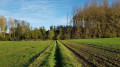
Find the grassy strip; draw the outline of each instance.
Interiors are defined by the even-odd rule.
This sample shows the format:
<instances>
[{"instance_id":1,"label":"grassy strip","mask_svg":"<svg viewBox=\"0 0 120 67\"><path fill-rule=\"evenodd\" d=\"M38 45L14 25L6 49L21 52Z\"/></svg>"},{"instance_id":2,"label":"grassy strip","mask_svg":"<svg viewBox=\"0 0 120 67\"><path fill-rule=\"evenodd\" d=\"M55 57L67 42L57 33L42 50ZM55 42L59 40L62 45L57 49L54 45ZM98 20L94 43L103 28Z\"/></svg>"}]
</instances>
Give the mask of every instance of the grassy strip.
<instances>
[{"instance_id":1,"label":"grassy strip","mask_svg":"<svg viewBox=\"0 0 120 67\"><path fill-rule=\"evenodd\" d=\"M63 44L58 41L57 40L58 46L58 47L60 50L61 57L62 63L61 61L62 67L82 67L82 63L81 65L76 58L73 54L73 53L68 50Z\"/></svg>"},{"instance_id":2,"label":"grassy strip","mask_svg":"<svg viewBox=\"0 0 120 67\"><path fill-rule=\"evenodd\" d=\"M55 57L56 49L56 43L55 41L52 48L48 54L49 54L45 60L45 61L42 62L42 65L41 63L39 67L55 67L56 63Z\"/></svg>"},{"instance_id":3,"label":"grassy strip","mask_svg":"<svg viewBox=\"0 0 120 67\"><path fill-rule=\"evenodd\" d=\"M37 57L37 58L34 62L29 65L29 67L39 67L40 64L45 63L43 62L48 55L49 55L50 51L51 50L52 50L53 45L54 47L54 43L46 49L42 54L41 53L39 57Z\"/></svg>"},{"instance_id":4,"label":"grassy strip","mask_svg":"<svg viewBox=\"0 0 120 67\"><path fill-rule=\"evenodd\" d=\"M98 39L75 39L67 40L67 41L81 44L89 44L99 46L111 48L118 49L120 49L120 38L100 38Z\"/></svg>"}]
</instances>

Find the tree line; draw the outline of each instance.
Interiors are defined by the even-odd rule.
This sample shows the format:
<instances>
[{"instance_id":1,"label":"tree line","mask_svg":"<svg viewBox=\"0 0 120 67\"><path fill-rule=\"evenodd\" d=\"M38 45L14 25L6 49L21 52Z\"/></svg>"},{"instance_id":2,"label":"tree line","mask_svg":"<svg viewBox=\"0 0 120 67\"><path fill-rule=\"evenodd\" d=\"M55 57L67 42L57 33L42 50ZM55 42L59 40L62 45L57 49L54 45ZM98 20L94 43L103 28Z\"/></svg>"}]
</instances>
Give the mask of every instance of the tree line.
<instances>
[{"instance_id":1,"label":"tree line","mask_svg":"<svg viewBox=\"0 0 120 67\"><path fill-rule=\"evenodd\" d=\"M110 4L109 0L90 0L90 1L88 0L84 7L80 6L81 7L74 7L73 12L72 26L71 37L72 38L101 38L116 37L120 37L120 0L113 0Z\"/></svg>"},{"instance_id":2,"label":"tree line","mask_svg":"<svg viewBox=\"0 0 120 67\"><path fill-rule=\"evenodd\" d=\"M88 38L103 38L116 37L120 37L120 1L118 0L112 0L114 1L110 3L109 0L88 0L85 4L85 6L81 6L79 7L77 6L73 8L72 14L72 18L70 20L69 25L63 26L50 26L50 29L48 30L46 30L44 26L39 28L34 28L33 30L29 23L23 20L18 20L10 18L6 18L2 16L0 16L0 40L15 40L36 39L45 40L47 39L52 40L59 39L57 40L64 39L71 39Z\"/></svg>"},{"instance_id":3,"label":"tree line","mask_svg":"<svg viewBox=\"0 0 120 67\"><path fill-rule=\"evenodd\" d=\"M62 38L63 30L62 31L63 26L56 26L58 27L54 26L50 26L50 30L46 30L44 26L39 28L34 28L33 30L31 26L30 28L30 24L27 22L23 20L21 21L22 20L18 20L10 18L5 18L4 16L0 16L0 40L11 40L9 41L18 40L25 40L26 39L27 40L32 39L36 40L37 39L43 40L50 39L50 40L57 39L61 39Z\"/></svg>"},{"instance_id":4,"label":"tree line","mask_svg":"<svg viewBox=\"0 0 120 67\"><path fill-rule=\"evenodd\" d=\"M31 40L29 39L39 40L37 39L44 40L48 39L51 40L58 39L62 39L63 32L64 30L63 31L64 26L50 26L50 30L46 30L44 26L39 28L34 28L33 30L31 26L30 28L30 24L27 22L23 20L21 21L22 20L18 20L10 18L5 18L4 16L0 16L0 40L7 40L5 41L10 40L10 41L17 40Z\"/></svg>"}]
</instances>

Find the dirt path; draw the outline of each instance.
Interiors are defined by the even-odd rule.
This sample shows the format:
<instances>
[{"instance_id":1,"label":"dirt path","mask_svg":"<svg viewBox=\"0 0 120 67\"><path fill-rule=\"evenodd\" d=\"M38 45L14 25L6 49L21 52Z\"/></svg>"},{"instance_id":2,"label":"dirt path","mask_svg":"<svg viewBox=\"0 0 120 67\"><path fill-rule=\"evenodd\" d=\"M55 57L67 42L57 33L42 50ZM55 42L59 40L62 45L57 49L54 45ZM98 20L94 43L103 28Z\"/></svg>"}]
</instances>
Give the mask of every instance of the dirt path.
<instances>
[{"instance_id":1,"label":"dirt path","mask_svg":"<svg viewBox=\"0 0 120 67\"><path fill-rule=\"evenodd\" d=\"M90 44L82 44L90 47L92 47L103 50L108 51L113 53L120 54L120 49L115 49L106 47L98 46ZM76 43L79 44L81 43Z\"/></svg>"},{"instance_id":2,"label":"dirt path","mask_svg":"<svg viewBox=\"0 0 120 67\"><path fill-rule=\"evenodd\" d=\"M69 47L65 45L65 44L61 42L64 46L70 50L77 58L80 63L81 63L86 67L96 67L94 64L88 61L83 57L79 55L79 54Z\"/></svg>"},{"instance_id":3,"label":"dirt path","mask_svg":"<svg viewBox=\"0 0 120 67\"><path fill-rule=\"evenodd\" d=\"M73 52L79 59L79 61L85 65L85 67L87 66L88 67L104 66L107 67L105 66L114 67L120 67L120 63L119 65L120 61L120 55L119 50L116 54L115 50L113 51L108 50L110 49L99 48L95 46L96 47L92 46L91 46L79 44L67 42L62 42L65 46Z\"/></svg>"}]
</instances>

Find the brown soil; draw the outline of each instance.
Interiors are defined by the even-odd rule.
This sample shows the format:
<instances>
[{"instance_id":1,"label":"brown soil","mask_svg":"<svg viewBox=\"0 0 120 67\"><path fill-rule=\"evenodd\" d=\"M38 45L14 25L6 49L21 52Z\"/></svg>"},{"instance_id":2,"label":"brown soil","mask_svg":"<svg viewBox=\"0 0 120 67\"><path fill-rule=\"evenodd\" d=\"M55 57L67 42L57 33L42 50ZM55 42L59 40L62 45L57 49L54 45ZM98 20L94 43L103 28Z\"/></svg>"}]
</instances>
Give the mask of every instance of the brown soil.
<instances>
[{"instance_id":1,"label":"brown soil","mask_svg":"<svg viewBox=\"0 0 120 67\"><path fill-rule=\"evenodd\" d=\"M63 44L69 49L78 57L80 62L86 67L120 67L120 54L118 50L106 48L104 47L100 47L92 45L88 45L82 44L73 43L65 41L62 41Z\"/></svg>"}]
</instances>

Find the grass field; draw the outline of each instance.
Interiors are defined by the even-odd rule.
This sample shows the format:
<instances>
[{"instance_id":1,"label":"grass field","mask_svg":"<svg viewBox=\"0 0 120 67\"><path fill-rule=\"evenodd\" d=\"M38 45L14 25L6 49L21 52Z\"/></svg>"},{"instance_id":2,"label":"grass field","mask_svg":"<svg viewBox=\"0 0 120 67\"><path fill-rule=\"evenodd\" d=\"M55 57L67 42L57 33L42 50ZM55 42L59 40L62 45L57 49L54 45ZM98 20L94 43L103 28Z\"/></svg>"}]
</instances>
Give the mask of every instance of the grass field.
<instances>
[{"instance_id":1,"label":"grass field","mask_svg":"<svg viewBox=\"0 0 120 67\"><path fill-rule=\"evenodd\" d=\"M111 67L119 67L120 65L120 41L119 43L120 38L105 38L101 39L76 39L68 40L52 41L54 40L48 41L50 40L46 41L0 41L0 67L93 67L97 66L106 67L106 66Z\"/></svg>"},{"instance_id":2,"label":"grass field","mask_svg":"<svg viewBox=\"0 0 120 67\"><path fill-rule=\"evenodd\" d=\"M53 44L49 47L41 54L30 64L29 63L29 67L37 67L45 65L45 62L49 60L48 59L47 57L49 57L49 56L52 52L52 51L55 46L54 47L55 42L53 43L51 43Z\"/></svg>"},{"instance_id":3,"label":"grass field","mask_svg":"<svg viewBox=\"0 0 120 67\"><path fill-rule=\"evenodd\" d=\"M82 65L72 53L71 51L66 48L63 44L58 41L8 41L4 42L6 41L1 41L0 48L0 60L3 60L1 61L0 62L0 67L62 67L60 66L65 67L74 67L78 66L81 67Z\"/></svg>"},{"instance_id":4,"label":"grass field","mask_svg":"<svg viewBox=\"0 0 120 67\"><path fill-rule=\"evenodd\" d=\"M55 41L51 47L49 48L42 54L38 57L37 57L35 61L31 64L30 65L29 67L81 67L82 65L83 64L79 63L75 56L61 43L59 41Z\"/></svg>"},{"instance_id":5,"label":"grass field","mask_svg":"<svg viewBox=\"0 0 120 67\"><path fill-rule=\"evenodd\" d=\"M50 45L51 45L52 41L5 41L7 42L1 41L0 44L0 61L1 59L0 63L0 67L19 67L17 66L22 67L28 65L34 58L35 56L41 52Z\"/></svg>"},{"instance_id":6,"label":"grass field","mask_svg":"<svg viewBox=\"0 0 120 67\"><path fill-rule=\"evenodd\" d=\"M67 41L81 44L87 44L99 46L111 48L118 49L120 49L120 38L100 38L98 39L75 39L67 40Z\"/></svg>"}]
</instances>

